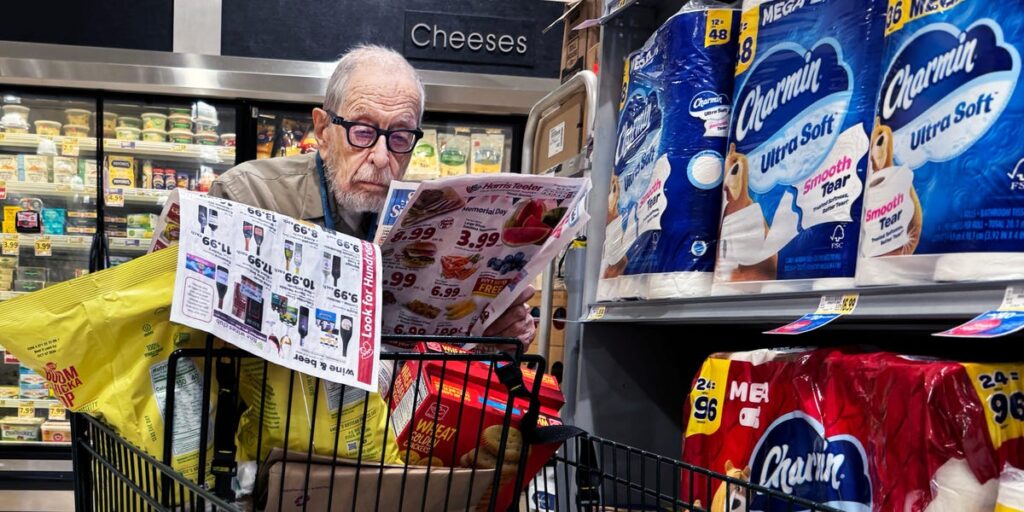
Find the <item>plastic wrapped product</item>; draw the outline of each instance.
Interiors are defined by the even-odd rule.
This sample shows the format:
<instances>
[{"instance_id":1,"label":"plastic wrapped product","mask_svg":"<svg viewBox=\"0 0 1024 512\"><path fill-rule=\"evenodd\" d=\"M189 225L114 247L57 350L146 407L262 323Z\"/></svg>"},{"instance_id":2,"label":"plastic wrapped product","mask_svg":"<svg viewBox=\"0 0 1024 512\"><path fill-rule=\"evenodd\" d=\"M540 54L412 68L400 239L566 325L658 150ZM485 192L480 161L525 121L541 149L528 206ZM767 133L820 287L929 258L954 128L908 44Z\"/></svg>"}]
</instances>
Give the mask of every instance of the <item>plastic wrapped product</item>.
<instances>
[{"instance_id":1,"label":"plastic wrapped product","mask_svg":"<svg viewBox=\"0 0 1024 512\"><path fill-rule=\"evenodd\" d=\"M1024 460L1021 428L1012 405L1024 398L1020 363L977 364L831 349L790 349L718 354L708 357L695 381L686 408L687 422L682 460L774 490L849 511L947 511L972 512L993 511L998 495L1013 503L1013 477ZM786 505L760 494L746 495L741 489L728 493L723 486L707 491L697 491L691 498L714 504L712 510L726 510L716 504L743 502L743 507L730 506L729 510L786 510ZM685 488L706 490L708 483L699 474L690 487L687 475L683 475Z\"/></svg>"},{"instance_id":2,"label":"plastic wrapped product","mask_svg":"<svg viewBox=\"0 0 1024 512\"><path fill-rule=\"evenodd\" d=\"M639 50L627 59L619 118L601 278L597 294L601 300L624 298L660 298L705 295L710 291L721 200L722 171L730 111L738 11L713 2L695 2L669 19Z\"/></svg>"},{"instance_id":3,"label":"plastic wrapped product","mask_svg":"<svg viewBox=\"0 0 1024 512\"><path fill-rule=\"evenodd\" d=\"M868 180L857 283L861 285L1024 278L1024 144L1021 121L1024 116L1024 93L1018 85L1024 41L1024 14L1019 3L967 0L952 2L890 2L900 15L890 17L885 41L877 109L871 141L872 174Z\"/></svg>"},{"instance_id":4,"label":"plastic wrapped product","mask_svg":"<svg viewBox=\"0 0 1024 512\"><path fill-rule=\"evenodd\" d=\"M40 291L0 303L0 345L19 359L24 366L43 376L56 398L66 408L102 419L129 442L158 458L162 458L166 426L164 419L169 354L179 347L204 347L206 334L170 322L169 315L178 252L173 249L142 257L114 268L48 287ZM212 418L212 412L202 412L202 365L187 358L179 361L176 377L174 438L172 442L173 466L185 476L193 479L197 476L200 427L204 418ZM211 410L215 405L216 392L211 398Z\"/></svg>"},{"instance_id":5,"label":"plastic wrapped product","mask_svg":"<svg viewBox=\"0 0 1024 512\"><path fill-rule=\"evenodd\" d=\"M864 180L868 165L868 136L871 129L886 8L886 0L832 0L821 2L795 2L791 0L744 0L739 39L733 114L725 170L722 221L713 293L718 294L826 289L852 286L856 265Z\"/></svg>"}]
</instances>

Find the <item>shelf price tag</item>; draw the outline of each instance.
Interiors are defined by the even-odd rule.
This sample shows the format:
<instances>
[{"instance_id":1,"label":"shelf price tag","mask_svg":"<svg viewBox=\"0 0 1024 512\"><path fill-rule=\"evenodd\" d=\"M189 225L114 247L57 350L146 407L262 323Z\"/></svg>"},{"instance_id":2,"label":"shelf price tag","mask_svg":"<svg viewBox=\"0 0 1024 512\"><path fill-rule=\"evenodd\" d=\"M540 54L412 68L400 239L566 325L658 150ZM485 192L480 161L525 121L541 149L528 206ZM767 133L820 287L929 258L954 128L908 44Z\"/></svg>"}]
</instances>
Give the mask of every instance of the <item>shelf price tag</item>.
<instances>
[{"instance_id":1,"label":"shelf price tag","mask_svg":"<svg viewBox=\"0 0 1024 512\"><path fill-rule=\"evenodd\" d=\"M23 402L18 408L18 418L31 418L35 417L35 409L34 405L30 402Z\"/></svg>"},{"instance_id":2,"label":"shelf price tag","mask_svg":"<svg viewBox=\"0 0 1024 512\"><path fill-rule=\"evenodd\" d=\"M992 338L1004 336L1024 329L1024 286L1007 286L1003 300L998 309L985 312L969 321L946 331L934 334L935 336L946 337L971 338Z\"/></svg>"},{"instance_id":3,"label":"shelf price tag","mask_svg":"<svg viewBox=\"0 0 1024 512\"><path fill-rule=\"evenodd\" d=\"M597 306L592 308L587 320L598 320L602 319L605 315L606 311L606 306Z\"/></svg>"},{"instance_id":4,"label":"shelf price tag","mask_svg":"<svg viewBox=\"0 0 1024 512\"><path fill-rule=\"evenodd\" d=\"M48 236L41 236L36 239L34 244L35 248L35 256L39 257L52 256L52 239Z\"/></svg>"},{"instance_id":5,"label":"shelf price tag","mask_svg":"<svg viewBox=\"0 0 1024 512\"><path fill-rule=\"evenodd\" d=\"M7 190L6 183L4 180L0 180L0 201L5 200L7 197Z\"/></svg>"},{"instance_id":6,"label":"shelf price tag","mask_svg":"<svg viewBox=\"0 0 1024 512\"><path fill-rule=\"evenodd\" d=\"M5 234L0 242L2 245L2 255L9 256L17 256L19 253L19 237L15 234Z\"/></svg>"},{"instance_id":7,"label":"shelf price tag","mask_svg":"<svg viewBox=\"0 0 1024 512\"><path fill-rule=\"evenodd\" d=\"M176 143L171 145L170 150L171 152L182 153L188 151L188 144Z\"/></svg>"},{"instance_id":8,"label":"shelf price tag","mask_svg":"<svg viewBox=\"0 0 1024 512\"><path fill-rule=\"evenodd\" d=\"M48 413L48 419L51 420L62 421L66 420L66 409L59 405L50 405Z\"/></svg>"},{"instance_id":9,"label":"shelf price tag","mask_svg":"<svg viewBox=\"0 0 1024 512\"><path fill-rule=\"evenodd\" d=\"M78 138L74 137L66 137L62 140L61 149L61 154L64 156L68 156L75 157L79 155L79 142Z\"/></svg>"},{"instance_id":10,"label":"shelf price tag","mask_svg":"<svg viewBox=\"0 0 1024 512\"><path fill-rule=\"evenodd\" d=\"M801 334L815 330L828 324L842 316L851 314L855 310L860 294L853 293L842 295L825 295L820 299L818 307L815 312L804 316L797 320L781 327L765 332L765 334L794 335Z\"/></svg>"},{"instance_id":11,"label":"shelf price tag","mask_svg":"<svg viewBox=\"0 0 1024 512\"><path fill-rule=\"evenodd\" d=\"M124 190L120 188L112 188L106 192L105 197L105 205L112 207L123 207L125 203L125 197Z\"/></svg>"}]
</instances>

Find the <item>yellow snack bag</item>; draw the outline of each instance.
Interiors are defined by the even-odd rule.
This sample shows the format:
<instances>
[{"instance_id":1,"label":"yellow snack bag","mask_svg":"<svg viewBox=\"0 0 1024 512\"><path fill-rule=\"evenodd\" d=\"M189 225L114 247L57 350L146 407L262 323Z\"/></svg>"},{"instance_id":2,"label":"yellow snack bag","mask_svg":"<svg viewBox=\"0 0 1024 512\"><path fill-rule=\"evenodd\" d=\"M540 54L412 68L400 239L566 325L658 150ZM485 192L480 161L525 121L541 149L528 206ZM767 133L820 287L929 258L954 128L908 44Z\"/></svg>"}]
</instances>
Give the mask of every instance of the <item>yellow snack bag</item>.
<instances>
[{"instance_id":1,"label":"yellow snack bag","mask_svg":"<svg viewBox=\"0 0 1024 512\"><path fill-rule=\"evenodd\" d=\"M0 304L0 343L26 366L44 376L59 401L69 410L90 414L111 426L126 440L162 460L165 425L163 416L168 356L176 349L183 347L199 348L205 345L206 333L169 322L169 317L178 250L172 249L145 256L111 269L83 276ZM199 430L201 421L212 416L201 411L203 367L190 359L182 358L178 365L175 396L175 416L172 466L184 475L194 480L198 471ZM210 408L215 406L213 392Z\"/></svg>"},{"instance_id":2,"label":"yellow snack bag","mask_svg":"<svg viewBox=\"0 0 1024 512\"><path fill-rule=\"evenodd\" d=\"M340 430L337 441L337 457L357 459L362 445L362 460L380 462L383 451L385 463L401 463L396 437L391 426L387 427L386 445L384 437L387 414L387 404L378 393L368 393L353 387L345 387L323 380L319 381L319 393L314 393L318 379L272 364L266 364L266 385L264 386L264 364L262 360L250 358L242 361L239 394L248 407L240 419L237 439L239 460L256 460L260 429L262 424L262 443L259 449L259 462L265 460L271 448L283 448L287 423L288 450L305 453L309 450L310 432L313 431L313 454L331 456L335 446L336 431ZM289 411L288 392L291 384L291 402ZM365 433L363 426L365 413Z\"/></svg>"}]
</instances>

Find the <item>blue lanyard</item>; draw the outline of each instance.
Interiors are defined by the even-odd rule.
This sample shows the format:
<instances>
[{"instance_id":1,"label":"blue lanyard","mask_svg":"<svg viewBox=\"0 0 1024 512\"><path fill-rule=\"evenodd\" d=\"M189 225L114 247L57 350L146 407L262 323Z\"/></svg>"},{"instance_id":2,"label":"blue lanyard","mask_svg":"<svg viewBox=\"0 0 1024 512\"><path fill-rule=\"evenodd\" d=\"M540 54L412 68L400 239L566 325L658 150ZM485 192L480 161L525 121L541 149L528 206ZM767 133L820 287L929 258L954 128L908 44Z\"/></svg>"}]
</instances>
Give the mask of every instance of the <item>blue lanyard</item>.
<instances>
[{"instance_id":1,"label":"blue lanyard","mask_svg":"<svg viewBox=\"0 0 1024 512\"><path fill-rule=\"evenodd\" d=\"M322 204L324 224L324 227L331 230L335 230L334 221L328 199L328 188L323 161L318 151L315 157L316 166L320 180L320 195Z\"/></svg>"}]
</instances>

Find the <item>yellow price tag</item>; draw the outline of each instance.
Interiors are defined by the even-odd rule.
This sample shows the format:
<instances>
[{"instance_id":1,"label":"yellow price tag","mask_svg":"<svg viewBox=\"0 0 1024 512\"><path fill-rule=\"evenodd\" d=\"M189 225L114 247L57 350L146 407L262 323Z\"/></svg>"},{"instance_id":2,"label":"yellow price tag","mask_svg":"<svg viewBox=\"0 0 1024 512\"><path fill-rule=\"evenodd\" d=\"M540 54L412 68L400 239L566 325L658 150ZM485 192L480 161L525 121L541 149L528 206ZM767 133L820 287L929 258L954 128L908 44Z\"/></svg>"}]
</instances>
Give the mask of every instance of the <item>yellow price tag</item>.
<instances>
[{"instance_id":1,"label":"yellow price tag","mask_svg":"<svg viewBox=\"0 0 1024 512\"><path fill-rule=\"evenodd\" d=\"M2 142L6 140L6 134L2 132L0 132L0 142Z\"/></svg>"},{"instance_id":2,"label":"yellow price tag","mask_svg":"<svg viewBox=\"0 0 1024 512\"><path fill-rule=\"evenodd\" d=\"M15 256L19 254L19 236L8 234L3 236L2 243L2 255Z\"/></svg>"},{"instance_id":3,"label":"yellow price tag","mask_svg":"<svg viewBox=\"0 0 1024 512\"><path fill-rule=\"evenodd\" d=\"M65 156L79 156L79 142L78 138L74 137L65 137L62 142L61 149L61 154Z\"/></svg>"},{"instance_id":4,"label":"yellow price tag","mask_svg":"<svg viewBox=\"0 0 1024 512\"><path fill-rule=\"evenodd\" d=\"M35 241L35 256L39 257L48 256L52 256L52 242L50 236L40 236Z\"/></svg>"},{"instance_id":5,"label":"yellow price tag","mask_svg":"<svg viewBox=\"0 0 1024 512\"><path fill-rule=\"evenodd\" d=\"M48 419L53 420L61 421L66 420L66 409L59 405L50 405L48 413Z\"/></svg>"},{"instance_id":6,"label":"yellow price tag","mask_svg":"<svg viewBox=\"0 0 1024 512\"><path fill-rule=\"evenodd\" d=\"M816 314L832 314L845 315L852 314L856 307L859 296L859 294L853 293L854 294L836 295L824 295L821 299Z\"/></svg>"},{"instance_id":7,"label":"yellow price tag","mask_svg":"<svg viewBox=\"0 0 1024 512\"><path fill-rule=\"evenodd\" d=\"M125 203L125 197L123 189L116 188L114 189L110 189L105 195L105 205L112 207L123 207Z\"/></svg>"},{"instance_id":8,"label":"yellow price tag","mask_svg":"<svg viewBox=\"0 0 1024 512\"><path fill-rule=\"evenodd\" d=\"M182 144L178 143L180 144L172 144L171 147L171 151L174 152L187 152L188 150L188 145L186 144Z\"/></svg>"},{"instance_id":9,"label":"yellow price tag","mask_svg":"<svg viewBox=\"0 0 1024 512\"><path fill-rule=\"evenodd\" d=\"M34 405L29 402L19 406L18 411L18 418L31 418L35 417L35 409Z\"/></svg>"},{"instance_id":10,"label":"yellow price tag","mask_svg":"<svg viewBox=\"0 0 1024 512\"><path fill-rule=\"evenodd\" d=\"M597 306L592 309L588 319L591 320L598 320L602 319L605 315L606 311L606 306Z\"/></svg>"}]
</instances>

